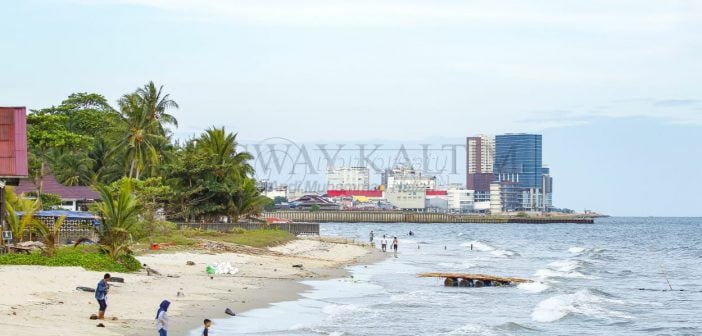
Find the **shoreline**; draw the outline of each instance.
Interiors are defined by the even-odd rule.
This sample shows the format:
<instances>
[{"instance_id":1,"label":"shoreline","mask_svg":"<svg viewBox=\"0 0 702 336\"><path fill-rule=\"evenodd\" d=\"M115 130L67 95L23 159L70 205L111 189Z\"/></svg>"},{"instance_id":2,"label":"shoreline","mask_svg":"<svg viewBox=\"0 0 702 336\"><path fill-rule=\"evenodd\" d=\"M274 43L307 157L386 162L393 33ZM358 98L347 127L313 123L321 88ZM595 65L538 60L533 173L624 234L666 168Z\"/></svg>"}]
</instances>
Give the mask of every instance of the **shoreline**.
<instances>
[{"instance_id":1,"label":"shoreline","mask_svg":"<svg viewBox=\"0 0 702 336\"><path fill-rule=\"evenodd\" d=\"M322 280L349 276L346 266L381 261L385 256L374 248L339 242L301 238L281 246L265 249L245 248L238 252L192 248L185 250L164 250L159 253L136 256L140 261L159 271L163 275L151 277L144 272L111 275L125 278L125 283L113 283L109 295L105 322L87 319L98 308L92 293L75 290L79 286L94 287L104 272L87 271L79 267L17 266L0 266L0 288L5 289L0 295L0 329L12 335L73 335L77 336L100 335L152 335L156 333L153 320L158 303L164 299L171 301L169 331L175 335L188 335L190 331L201 327L204 318L217 319L230 317L223 312L228 307L236 313L269 306L274 303L299 299L309 287L300 282L306 280ZM215 275L212 279L204 273L204 266L226 261L240 270L235 275ZM186 266L186 261L193 261L195 266ZM95 327L100 322L104 323L105 328Z\"/></svg>"},{"instance_id":2,"label":"shoreline","mask_svg":"<svg viewBox=\"0 0 702 336\"><path fill-rule=\"evenodd\" d=\"M349 277L350 273L346 268L355 265L368 265L381 261L389 256L375 249L368 247L368 253L351 261L333 268L325 268L315 269L317 276L295 279L276 279L270 278L262 280L265 285L255 289L249 289L239 297L240 293L225 294L216 299L220 300L214 303L210 301L197 301L190 304L190 308L197 308L198 312L181 314L176 322L172 319L169 331L176 335L189 335L190 331L202 328L203 318L216 319L229 319L237 317L225 314L224 309L229 308L237 314L257 309L269 307L274 304L282 302L295 301L303 298L302 294L311 289L310 285L305 285L301 281L314 280L326 280ZM154 334L153 327L151 330L133 334L133 336L149 336ZM216 330L216 321L213 321L213 326ZM196 324L191 323L196 319Z\"/></svg>"}]
</instances>

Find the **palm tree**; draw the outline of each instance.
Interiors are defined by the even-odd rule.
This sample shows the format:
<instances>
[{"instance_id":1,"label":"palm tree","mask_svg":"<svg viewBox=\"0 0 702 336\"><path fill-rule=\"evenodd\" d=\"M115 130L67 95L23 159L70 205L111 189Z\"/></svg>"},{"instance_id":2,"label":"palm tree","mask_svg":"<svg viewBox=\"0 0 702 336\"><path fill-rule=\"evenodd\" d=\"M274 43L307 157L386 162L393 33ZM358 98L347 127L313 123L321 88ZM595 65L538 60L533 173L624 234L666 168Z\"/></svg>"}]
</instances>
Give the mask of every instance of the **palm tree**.
<instances>
[{"instance_id":1,"label":"palm tree","mask_svg":"<svg viewBox=\"0 0 702 336\"><path fill-rule=\"evenodd\" d=\"M116 196L109 191L111 190L102 184L96 187L101 196L101 201L96 204L101 221L100 225L94 228L95 232L98 237L98 244L101 250L108 254L111 258L116 259L123 253L130 253L131 234L136 230L139 223L138 217L139 209L136 196L132 192L131 183L123 183L120 187ZM76 245L87 241L87 237L77 240Z\"/></svg>"},{"instance_id":2,"label":"palm tree","mask_svg":"<svg viewBox=\"0 0 702 336\"><path fill-rule=\"evenodd\" d=\"M239 152L237 148L239 143L236 140L237 134L227 132L224 127L220 128L213 127L206 130L197 141L197 148L212 156L215 164L225 166L233 169L234 178L243 178L251 175L255 172L253 168L247 161L254 159L250 153L243 151Z\"/></svg>"},{"instance_id":3,"label":"palm tree","mask_svg":"<svg viewBox=\"0 0 702 336\"><path fill-rule=\"evenodd\" d=\"M139 178L141 173L147 164L158 164L159 160L159 156L156 145L162 140L163 136L157 132L160 127L158 120L151 117L148 109L139 95L135 93L123 96L119 101L121 113L118 127L121 129L121 137L117 142L111 152L112 155L122 149L126 155L126 162L129 177Z\"/></svg>"},{"instance_id":4,"label":"palm tree","mask_svg":"<svg viewBox=\"0 0 702 336\"><path fill-rule=\"evenodd\" d=\"M13 235L14 243L21 242L26 231L33 223L37 221L34 216L40 208L40 204L38 200L33 200L25 198L24 195L16 195L11 187L6 187L6 204L7 212L6 216L7 222ZM22 216L17 212L23 212Z\"/></svg>"},{"instance_id":5,"label":"palm tree","mask_svg":"<svg viewBox=\"0 0 702 336\"><path fill-rule=\"evenodd\" d=\"M33 222L32 225L38 232L42 236L43 242L45 246L43 250L43 254L49 257L52 257L55 251L59 241L60 231L66 219L66 215L62 215L54 222L53 227L49 227L48 225L38 220Z\"/></svg>"},{"instance_id":6,"label":"palm tree","mask_svg":"<svg viewBox=\"0 0 702 336\"><path fill-rule=\"evenodd\" d=\"M87 154L78 151L58 150L52 150L49 154L48 159L51 169L58 181L64 185L70 186L83 185L90 185L95 175L92 169L94 163Z\"/></svg>"},{"instance_id":7,"label":"palm tree","mask_svg":"<svg viewBox=\"0 0 702 336\"><path fill-rule=\"evenodd\" d=\"M153 81L148 82L144 87L137 89L136 93L144 103L145 106L148 112L148 117L157 121L155 125L162 136L167 134L166 125L178 126L176 118L165 112L169 109L174 108L176 109L180 107L178 105L174 100L170 99L170 94L163 94L163 86L161 86L157 89Z\"/></svg>"},{"instance_id":8,"label":"palm tree","mask_svg":"<svg viewBox=\"0 0 702 336\"><path fill-rule=\"evenodd\" d=\"M228 205L230 218L232 222L236 222L243 216L249 218L259 215L265 206L271 202L269 198L260 194L255 185L255 180L247 178L244 179L240 190L235 192L234 192Z\"/></svg>"}]
</instances>

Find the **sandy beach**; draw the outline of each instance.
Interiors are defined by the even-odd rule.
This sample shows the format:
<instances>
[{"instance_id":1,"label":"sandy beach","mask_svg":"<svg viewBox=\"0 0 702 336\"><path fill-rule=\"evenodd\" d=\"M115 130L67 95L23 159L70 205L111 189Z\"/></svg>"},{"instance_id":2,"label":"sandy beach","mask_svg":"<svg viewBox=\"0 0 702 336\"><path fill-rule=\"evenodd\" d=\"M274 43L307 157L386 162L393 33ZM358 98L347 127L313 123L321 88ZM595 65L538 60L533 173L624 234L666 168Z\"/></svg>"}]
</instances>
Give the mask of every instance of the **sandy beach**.
<instances>
[{"instance_id":1,"label":"sandy beach","mask_svg":"<svg viewBox=\"0 0 702 336\"><path fill-rule=\"evenodd\" d=\"M267 249L258 249L211 242L186 250L162 251L137 257L141 262L158 271L161 275L147 275L145 271L127 274L112 273L112 276L123 277L125 282L112 284L108 298L108 308L103 328L96 327L99 322L88 318L98 310L93 293L76 290L77 286L94 287L104 274L75 267L16 266L0 266L0 329L4 335L156 335L153 322L158 304L165 299L172 301L169 311L171 322L169 334L184 335L201 324L203 319L225 317L224 311L227 307L236 312L262 307L271 303L296 299L306 287L298 282L304 279L324 279L345 276L344 267L351 264L370 262L381 257L370 248L349 244L313 239L297 239L285 245ZM228 262L239 271L233 275L216 275L211 279L205 272L206 265ZM188 261L195 262L193 266L185 265Z\"/></svg>"}]
</instances>

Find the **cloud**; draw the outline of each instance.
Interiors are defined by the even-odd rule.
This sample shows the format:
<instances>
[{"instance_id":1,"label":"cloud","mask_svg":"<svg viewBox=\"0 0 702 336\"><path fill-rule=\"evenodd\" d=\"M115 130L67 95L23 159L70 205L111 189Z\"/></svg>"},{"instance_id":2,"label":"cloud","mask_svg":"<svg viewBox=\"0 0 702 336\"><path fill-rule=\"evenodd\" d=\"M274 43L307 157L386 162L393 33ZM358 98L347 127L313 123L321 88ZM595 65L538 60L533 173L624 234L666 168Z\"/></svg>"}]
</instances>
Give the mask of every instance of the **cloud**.
<instances>
[{"instance_id":1,"label":"cloud","mask_svg":"<svg viewBox=\"0 0 702 336\"><path fill-rule=\"evenodd\" d=\"M695 99L658 99L641 98L637 99L615 100L593 108L575 107L560 109L536 111L531 112L532 117L522 119L521 121L542 128L550 128L586 124L600 118L620 118L643 117L653 118L677 124L702 125L702 101Z\"/></svg>"},{"instance_id":2,"label":"cloud","mask_svg":"<svg viewBox=\"0 0 702 336\"><path fill-rule=\"evenodd\" d=\"M604 31L673 31L679 26L700 18L699 11L690 10L676 1L620 1L619 7L612 6L611 1L595 0L580 4L569 3L566 7L560 1L548 2L527 2L513 0L499 1L392 0L169 0L77 0L83 3L103 4L107 2L151 7L182 12L190 15L252 25L274 25L312 27L383 27L416 26L479 25L501 26L508 25L544 25L548 27L567 26L576 29ZM692 3L685 6L702 7ZM630 6L621 6L627 2Z\"/></svg>"}]
</instances>

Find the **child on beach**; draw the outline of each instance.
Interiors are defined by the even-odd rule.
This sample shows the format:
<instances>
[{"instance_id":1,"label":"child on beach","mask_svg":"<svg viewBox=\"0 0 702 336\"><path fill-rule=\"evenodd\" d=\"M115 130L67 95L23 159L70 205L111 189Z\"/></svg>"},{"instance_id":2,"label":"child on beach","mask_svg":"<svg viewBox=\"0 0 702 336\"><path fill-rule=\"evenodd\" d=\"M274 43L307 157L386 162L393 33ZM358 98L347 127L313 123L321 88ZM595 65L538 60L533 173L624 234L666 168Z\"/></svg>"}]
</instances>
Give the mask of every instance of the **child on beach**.
<instances>
[{"instance_id":1,"label":"child on beach","mask_svg":"<svg viewBox=\"0 0 702 336\"><path fill-rule=\"evenodd\" d=\"M398 241L397 237L394 237L392 244L392 247L395 253L397 253L398 247Z\"/></svg>"},{"instance_id":2,"label":"child on beach","mask_svg":"<svg viewBox=\"0 0 702 336\"><path fill-rule=\"evenodd\" d=\"M387 241L384 236L383 239L381 241L381 248L382 252L386 252L387 246Z\"/></svg>"},{"instance_id":3,"label":"child on beach","mask_svg":"<svg viewBox=\"0 0 702 336\"><path fill-rule=\"evenodd\" d=\"M96 287L95 296L99 306L98 319L103 320L105 315L105 312L107 307L106 300L106 296L109 290L109 286L108 282L111 276L107 272L103 277L103 279L99 281Z\"/></svg>"},{"instance_id":4,"label":"child on beach","mask_svg":"<svg viewBox=\"0 0 702 336\"><path fill-rule=\"evenodd\" d=\"M169 320L167 315L167 311L170 304L169 300L163 300L161 303L156 316L156 327L159 333L159 336L167 336L168 324Z\"/></svg>"},{"instance_id":5,"label":"child on beach","mask_svg":"<svg viewBox=\"0 0 702 336\"><path fill-rule=\"evenodd\" d=\"M207 319L205 319L204 322L204 329L202 335L203 336L209 336L209 329L211 325L211 320Z\"/></svg>"}]
</instances>

